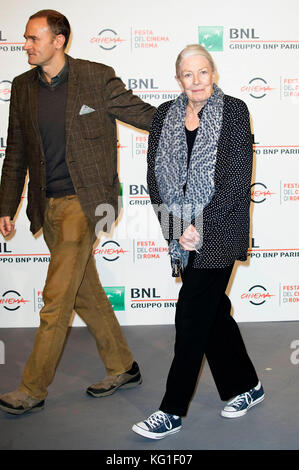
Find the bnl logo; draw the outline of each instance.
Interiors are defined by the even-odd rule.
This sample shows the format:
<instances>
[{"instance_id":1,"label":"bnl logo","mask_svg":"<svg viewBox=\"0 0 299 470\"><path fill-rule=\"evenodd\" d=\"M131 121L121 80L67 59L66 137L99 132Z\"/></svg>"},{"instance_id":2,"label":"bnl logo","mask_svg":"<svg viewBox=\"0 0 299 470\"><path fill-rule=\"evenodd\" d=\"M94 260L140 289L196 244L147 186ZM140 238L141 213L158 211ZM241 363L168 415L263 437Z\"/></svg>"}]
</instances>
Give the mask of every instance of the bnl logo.
<instances>
[{"instance_id":1,"label":"bnl logo","mask_svg":"<svg viewBox=\"0 0 299 470\"><path fill-rule=\"evenodd\" d=\"M104 287L105 292L112 306L113 310L118 311L124 311L125 309L125 287L123 286L111 286L107 287Z\"/></svg>"},{"instance_id":2,"label":"bnl logo","mask_svg":"<svg viewBox=\"0 0 299 470\"><path fill-rule=\"evenodd\" d=\"M223 51L223 26L198 26L198 43L203 46L206 50L211 51Z\"/></svg>"},{"instance_id":3,"label":"bnl logo","mask_svg":"<svg viewBox=\"0 0 299 470\"><path fill-rule=\"evenodd\" d=\"M148 89L152 90L160 88L159 87L155 85L154 80L153 78L147 78L141 79L129 78L128 81L128 88L131 89Z\"/></svg>"},{"instance_id":4,"label":"bnl logo","mask_svg":"<svg viewBox=\"0 0 299 470\"><path fill-rule=\"evenodd\" d=\"M198 43L204 47L209 51L223 51L223 26L198 26ZM237 40L243 40L244 38L253 40L255 39L259 39L259 37L255 35L255 30L252 28L229 28L229 38L235 42L240 42Z\"/></svg>"},{"instance_id":5,"label":"bnl logo","mask_svg":"<svg viewBox=\"0 0 299 470\"><path fill-rule=\"evenodd\" d=\"M10 250L8 250L7 243L0 242L0 253L12 253L12 251Z\"/></svg>"}]
</instances>

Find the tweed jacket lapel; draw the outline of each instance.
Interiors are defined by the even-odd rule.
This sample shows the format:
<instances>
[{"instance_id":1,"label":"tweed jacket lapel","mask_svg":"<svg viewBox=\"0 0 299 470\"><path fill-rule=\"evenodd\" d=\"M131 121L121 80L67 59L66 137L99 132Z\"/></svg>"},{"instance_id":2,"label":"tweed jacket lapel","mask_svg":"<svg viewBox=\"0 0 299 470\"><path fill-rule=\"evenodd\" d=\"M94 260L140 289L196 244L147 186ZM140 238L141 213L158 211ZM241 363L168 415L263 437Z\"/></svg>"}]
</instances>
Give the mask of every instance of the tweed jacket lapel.
<instances>
[{"instance_id":1,"label":"tweed jacket lapel","mask_svg":"<svg viewBox=\"0 0 299 470\"><path fill-rule=\"evenodd\" d=\"M69 71L68 82L67 101L66 108L65 125L66 145L67 147L70 136L72 123L73 118L76 114L79 86L79 82L77 73L75 65L75 60L68 56L67 58L69 62Z\"/></svg>"},{"instance_id":2,"label":"tweed jacket lapel","mask_svg":"<svg viewBox=\"0 0 299 470\"><path fill-rule=\"evenodd\" d=\"M28 81L28 106L30 117L30 118L35 135L35 138L40 141L41 139L38 122L38 72L36 67L33 79L33 80Z\"/></svg>"}]
</instances>

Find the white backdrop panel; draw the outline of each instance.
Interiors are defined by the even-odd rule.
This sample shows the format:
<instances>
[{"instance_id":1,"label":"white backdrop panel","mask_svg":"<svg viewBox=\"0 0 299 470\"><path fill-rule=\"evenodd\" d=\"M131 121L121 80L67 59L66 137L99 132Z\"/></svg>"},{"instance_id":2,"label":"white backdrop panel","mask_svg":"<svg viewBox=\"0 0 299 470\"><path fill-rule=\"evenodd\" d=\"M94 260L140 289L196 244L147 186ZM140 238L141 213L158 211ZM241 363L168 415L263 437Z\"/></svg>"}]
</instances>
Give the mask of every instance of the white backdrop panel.
<instances>
[{"instance_id":1,"label":"white backdrop panel","mask_svg":"<svg viewBox=\"0 0 299 470\"><path fill-rule=\"evenodd\" d=\"M215 0L211 5L201 0L191 5L177 0L153 0L149 3L132 0L128 2L88 0L82 2L70 0L47 2L43 0L11 0L2 13L0 23L0 169L5 155L10 88L13 77L29 69L23 47L23 35L28 16L43 8L53 8L64 13L70 21L73 32L69 55L112 65L129 89L154 106L177 96L179 91L175 78L174 64L178 53L186 44L201 42L209 49L217 65L219 86L227 93L243 99L250 109L254 139L254 171L252 183L252 216L251 243L247 263L237 263L229 290L235 317L239 321L285 321L298 319L299 284L298 273L299 245L298 236L299 174L298 170L299 150L298 126L299 82L299 44L298 23L299 5L296 0L272 0L244 2ZM100 277L121 324L125 325L173 323L176 301L181 283L171 277L167 248L149 202L146 180L147 133L118 123L119 149L119 175L122 185L122 213L113 231L95 246L95 256ZM49 253L42 236L32 237L25 211L27 201L25 187L14 236L0 242L0 327L37 327L42 304L42 291L49 261ZM76 315L73 325L84 325Z\"/></svg>"}]
</instances>

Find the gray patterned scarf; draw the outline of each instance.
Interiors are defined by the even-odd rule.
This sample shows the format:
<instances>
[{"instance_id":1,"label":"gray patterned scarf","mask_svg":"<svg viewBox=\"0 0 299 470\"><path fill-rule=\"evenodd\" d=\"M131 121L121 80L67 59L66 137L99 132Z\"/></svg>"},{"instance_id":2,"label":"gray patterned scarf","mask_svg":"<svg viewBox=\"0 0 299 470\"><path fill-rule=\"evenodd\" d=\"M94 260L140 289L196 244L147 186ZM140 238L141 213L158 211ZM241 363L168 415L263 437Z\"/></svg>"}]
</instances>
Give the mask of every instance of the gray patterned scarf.
<instances>
[{"instance_id":1,"label":"gray patterned scarf","mask_svg":"<svg viewBox=\"0 0 299 470\"><path fill-rule=\"evenodd\" d=\"M212 87L214 91L204 107L200 124L193 146L188 169L188 151L185 133L185 126L186 108L188 101L186 94L181 94L171 105L164 121L157 151L155 166L155 175L157 182L160 196L169 213L173 214L174 219L181 220L189 226L192 220L201 216L203 209L212 199L214 192L214 175L218 142L222 125L223 105L224 93L215 83ZM169 252L173 269L173 276L179 276L180 271L185 268L188 262L189 252L182 249L177 240L173 239L169 245Z\"/></svg>"}]
</instances>

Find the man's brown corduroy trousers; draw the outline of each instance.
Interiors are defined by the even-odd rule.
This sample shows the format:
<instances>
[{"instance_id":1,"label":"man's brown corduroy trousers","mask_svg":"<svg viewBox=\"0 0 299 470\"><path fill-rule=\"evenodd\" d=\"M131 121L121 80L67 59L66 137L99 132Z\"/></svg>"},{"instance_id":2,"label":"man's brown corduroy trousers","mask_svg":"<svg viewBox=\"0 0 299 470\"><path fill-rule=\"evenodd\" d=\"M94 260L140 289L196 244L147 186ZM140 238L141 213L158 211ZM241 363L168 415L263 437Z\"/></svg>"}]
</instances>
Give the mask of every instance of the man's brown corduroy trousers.
<instances>
[{"instance_id":1,"label":"man's brown corduroy trousers","mask_svg":"<svg viewBox=\"0 0 299 470\"><path fill-rule=\"evenodd\" d=\"M33 351L25 365L20 388L31 396L43 400L47 394L47 389L54 377L56 369L65 341L73 310L81 317L96 340L97 348L106 368L108 375L120 374L130 369L133 362L133 358L111 305L99 280L94 258L92 253L95 240L94 229L83 212L76 195L57 198L48 198L43 229L45 240L49 248L51 255L43 296L44 306L40 312L40 325L36 334Z\"/></svg>"}]
</instances>

